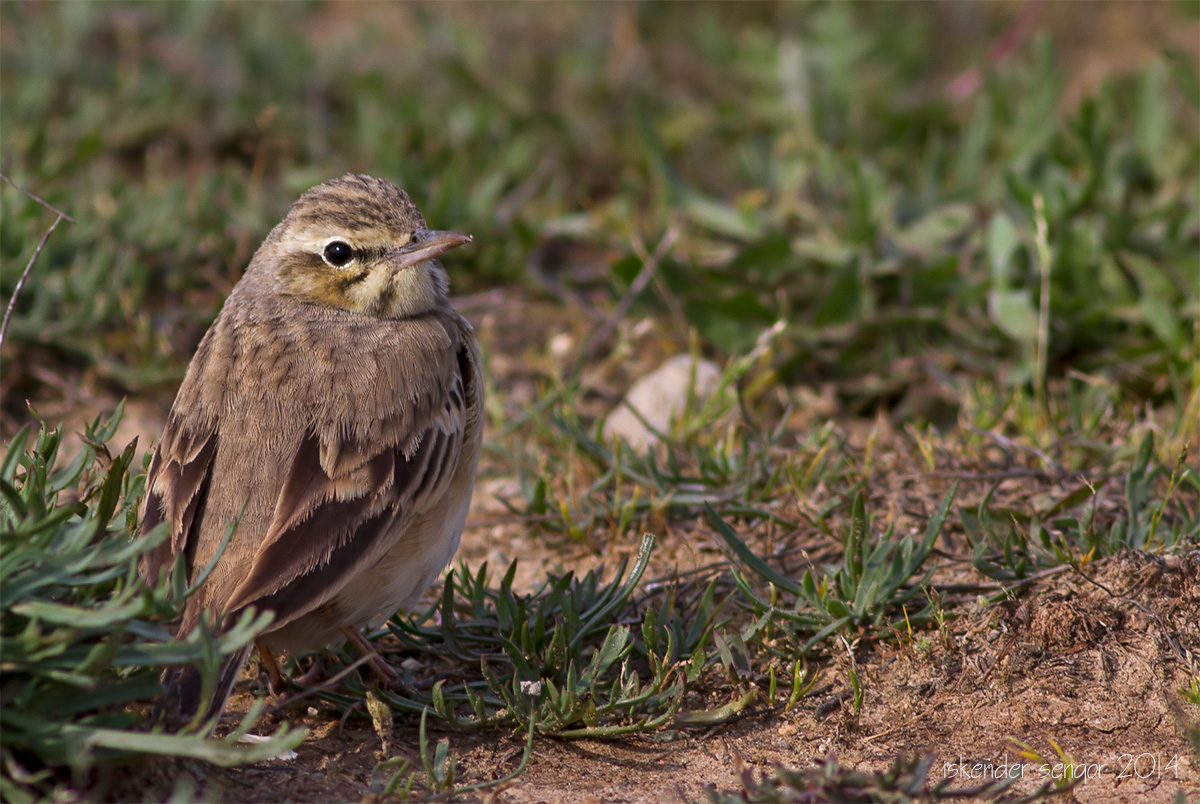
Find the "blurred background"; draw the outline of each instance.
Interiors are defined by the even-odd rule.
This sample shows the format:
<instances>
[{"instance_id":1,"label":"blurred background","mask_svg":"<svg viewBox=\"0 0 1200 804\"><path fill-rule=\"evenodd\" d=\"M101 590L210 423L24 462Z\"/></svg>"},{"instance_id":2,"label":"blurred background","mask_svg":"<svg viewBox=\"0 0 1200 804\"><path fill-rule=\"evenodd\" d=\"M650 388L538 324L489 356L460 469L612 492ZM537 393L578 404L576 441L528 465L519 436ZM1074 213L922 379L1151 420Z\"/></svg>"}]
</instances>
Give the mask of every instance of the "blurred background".
<instances>
[{"instance_id":1,"label":"blurred background","mask_svg":"<svg viewBox=\"0 0 1200 804\"><path fill-rule=\"evenodd\" d=\"M50 237L19 294L3 347L2 436L29 418L27 399L48 419L128 395L152 398L165 408L199 339L266 232L305 188L346 171L374 173L407 188L434 226L471 232L477 245L446 257L454 288L471 316L507 305L512 321L533 301L583 311L578 320L603 322L623 298L633 319L653 320L665 354L695 345L717 359L745 353L779 320L767 358L770 380L818 388L839 411L938 423L952 420L956 395L980 382L1011 391L1081 378L1137 401L1183 400L1196 365L1200 234L1200 31L1196 3L1031 2L752 3L153 3L7 2L0 5L0 168L9 179L71 216ZM0 190L0 296L6 302L55 214L6 184ZM1042 276L1051 292L1042 322Z\"/></svg>"},{"instance_id":2,"label":"blurred background","mask_svg":"<svg viewBox=\"0 0 1200 804\"><path fill-rule=\"evenodd\" d=\"M189 801L189 785L241 800L338 800L406 796L418 774L441 801L454 793L456 754L470 784L526 767L522 732L545 734L523 780L525 800L701 798L703 785L738 786L737 801L778 799L748 791L772 762L829 761L792 785L809 801L848 768L876 769L922 745L944 753L899 765L887 784L912 794L948 758L1020 755L1176 757L1200 741L1175 707L1200 705L1196 548L1200 538L1200 227L1200 5L1194 0L1147 2L945 2L663 3L102 2L0 0L0 174L0 307L14 299L0 351L0 564L3 568L0 799ZM488 389L486 448L454 579L435 593L443 608L396 618L374 639L412 684L379 709L354 674L285 716L314 730L296 763L269 771L243 746L137 731L164 666L214 657L210 643L168 639L179 601L164 584L151 596L132 573L132 556L161 533L132 542L147 456L194 350L260 242L303 190L347 171L369 172L405 187L434 227L471 233L475 243L445 255L456 303L479 331ZM650 454L609 446L600 425L631 388L657 376L680 412ZM189 757L160 772L135 770L107 796L109 748ZM1174 760L1140 783L1162 800L1185 771ZM425 735L425 702L456 741ZM211 774L206 760L254 764L229 777ZM867 795L860 775L827 800ZM237 707L266 690L249 678Z\"/></svg>"}]
</instances>

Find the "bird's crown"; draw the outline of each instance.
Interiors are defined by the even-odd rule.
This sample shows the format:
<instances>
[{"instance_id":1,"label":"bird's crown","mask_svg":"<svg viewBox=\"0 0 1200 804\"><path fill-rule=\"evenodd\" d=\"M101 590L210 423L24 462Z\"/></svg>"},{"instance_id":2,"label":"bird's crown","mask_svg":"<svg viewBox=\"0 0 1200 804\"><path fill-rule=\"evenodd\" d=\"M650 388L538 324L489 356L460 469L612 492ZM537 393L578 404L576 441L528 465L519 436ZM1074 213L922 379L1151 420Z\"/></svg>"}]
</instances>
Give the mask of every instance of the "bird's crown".
<instances>
[{"instance_id":1,"label":"bird's crown","mask_svg":"<svg viewBox=\"0 0 1200 804\"><path fill-rule=\"evenodd\" d=\"M448 286L446 274L433 258L470 240L469 236L428 229L424 218L408 194L388 181L364 175L348 174L310 189L301 196L264 243L250 267L261 266L275 273L277 291L314 303L387 318L411 317L425 313L445 303Z\"/></svg>"}]
</instances>

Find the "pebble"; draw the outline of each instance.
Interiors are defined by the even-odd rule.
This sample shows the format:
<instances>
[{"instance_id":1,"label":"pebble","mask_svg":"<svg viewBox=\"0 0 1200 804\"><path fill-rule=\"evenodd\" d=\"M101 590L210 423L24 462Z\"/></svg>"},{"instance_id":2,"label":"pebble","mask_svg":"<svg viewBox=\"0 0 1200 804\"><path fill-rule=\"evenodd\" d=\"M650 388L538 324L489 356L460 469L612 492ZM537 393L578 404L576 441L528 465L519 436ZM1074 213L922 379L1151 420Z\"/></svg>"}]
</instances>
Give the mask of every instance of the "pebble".
<instances>
[{"instance_id":1,"label":"pebble","mask_svg":"<svg viewBox=\"0 0 1200 804\"><path fill-rule=\"evenodd\" d=\"M642 450L658 442L659 438L653 431L668 432L672 419L679 414L687 403L694 365L695 384L693 394L695 407L702 406L716 391L720 383L721 371L717 365L704 359L693 360L691 354L683 354L670 359L657 369L637 380L605 422L603 433L606 439L623 439L636 449ZM630 408L637 410L650 426L649 429Z\"/></svg>"}]
</instances>

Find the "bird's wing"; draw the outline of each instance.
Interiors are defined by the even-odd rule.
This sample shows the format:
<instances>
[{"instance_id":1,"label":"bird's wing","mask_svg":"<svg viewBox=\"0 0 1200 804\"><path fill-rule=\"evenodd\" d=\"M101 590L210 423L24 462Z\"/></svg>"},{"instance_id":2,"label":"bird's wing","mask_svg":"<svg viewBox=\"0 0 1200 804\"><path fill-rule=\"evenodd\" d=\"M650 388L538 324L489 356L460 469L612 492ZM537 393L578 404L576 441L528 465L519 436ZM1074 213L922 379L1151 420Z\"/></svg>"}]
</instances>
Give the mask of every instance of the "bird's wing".
<instances>
[{"instance_id":1,"label":"bird's wing","mask_svg":"<svg viewBox=\"0 0 1200 804\"><path fill-rule=\"evenodd\" d=\"M204 504L211 484L213 460L216 453L217 437L215 426L202 427L196 430L182 430L176 421L170 421L149 467L146 484L146 497L141 518L140 532L146 533L164 521L169 524L171 536L141 557L141 574L151 583L156 583L162 570L171 568L177 555L181 553L191 556L197 543Z\"/></svg>"},{"instance_id":2,"label":"bird's wing","mask_svg":"<svg viewBox=\"0 0 1200 804\"><path fill-rule=\"evenodd\" d=\"M356 574L379 559L403 533L414 517L437 503L447 487L463 449L468 397L464 390L463 361L454 361L452 388L424 419L396 438L354 437L333 428L306 434L288 470L276 504L273 519L244 580L235 587L223 610L227 617L252 604L275 612L274 629L315 609L335 595ZM414 419L396 412L396 421Z\"/></svg>"}]
</instances>

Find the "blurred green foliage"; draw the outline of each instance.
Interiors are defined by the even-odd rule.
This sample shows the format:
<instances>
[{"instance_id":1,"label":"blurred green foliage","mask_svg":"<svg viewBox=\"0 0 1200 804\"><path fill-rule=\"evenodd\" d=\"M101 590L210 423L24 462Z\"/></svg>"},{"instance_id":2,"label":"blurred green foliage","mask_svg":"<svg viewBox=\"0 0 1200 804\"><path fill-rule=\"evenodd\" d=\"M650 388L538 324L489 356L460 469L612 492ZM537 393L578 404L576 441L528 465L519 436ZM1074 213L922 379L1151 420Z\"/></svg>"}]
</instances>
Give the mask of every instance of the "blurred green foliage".
<instances>
[{"instance_id":1,"label":"blurred green foliage","mask_svg":"<svg viewBox=\"0 0 1200 804\"><path fill-rule=\"evenodd\" d=\"M180 613L186 594L166 581L150 589L137 574L137 558L168 535L164 528L129 538L136 530L137 503L143 493L144 475L130 471L135 456L136 440L115 456L107 448L121 417L121 409L106 420L98 418L87 429L82 450L56 469L62 432L43 425L30 446L31 427L24 428L5 448L0 464L0 732L0 793L5 801L19 802L62 797L69 788L97 790L94 769L145 754L187 756L227 765L270 758L297 745L305 733L283 729L271 739L250 747L237 744L238 737L257 720L257 709L231 737L218 741L207 740L210 725L169 735L146 718L150 703L159 695L163 669L194 662L207 677L215 678L219 661L250 641L265 620L248 618L216 640L201 628L184 642L172 639L168 626Z\"/></svg>"},{"instance_id":2,"label":"blurred green foliage","mask_svg":"<svg viewBox=\"0 0 1200 804\"><path fill-rule=\"evenodd\" d=\"M1033 39L997 65L983 64L978 89L957 100L946 89L954 70L971 63L994 17L980 8L912 4L487 6L294 4L164 4L4 3L0 105L6 174L77 218L54 235L20 300L10 335L21 357L36 347L133 389L175 377L260 239L302 189L349 169L379 174L408 188L431 221L472 232L478 248L447 258L458 293L525 278L532 253L551 238L569 238L616 251L609 285L618 296L642 267L631 238L654 242L673 226L680 236L642 302L681 310L711 350L739 352L778 317L790 323L776 356L783 379L832 382L857 410L896 400L912 380L894 371L894 360L936 350L951 371L1002 379L1010 385L1039 384L1039 341L1050 378L1072 369L1106 375L1145 399L1168 394L1168 378L1194 363L1200 265L1200 157L1194 137L1200 94L1192 56L1167 52L1136 75L1111 80L1072 108L1063 108L1065 73L1047 36ZM0 214L1 294L6 297L48 221L46 211L6 188ZM1049 271L1046 331L1040 331L1042 271Z\"/></svg>"}]
</instances>

